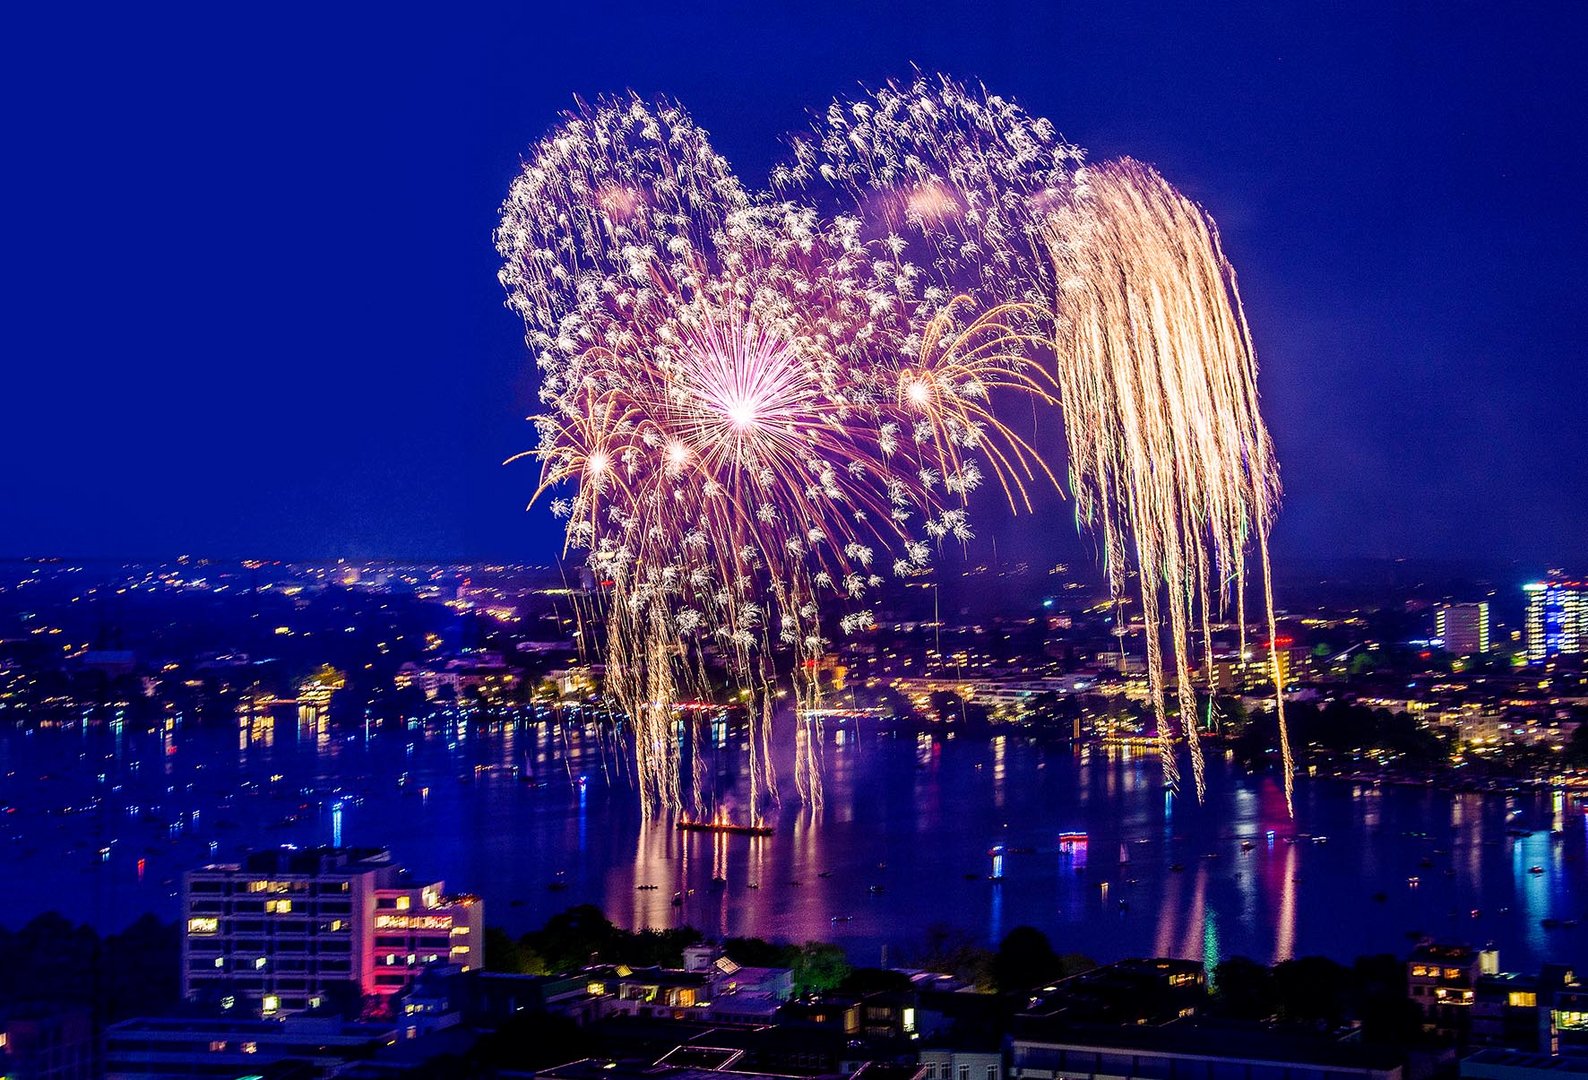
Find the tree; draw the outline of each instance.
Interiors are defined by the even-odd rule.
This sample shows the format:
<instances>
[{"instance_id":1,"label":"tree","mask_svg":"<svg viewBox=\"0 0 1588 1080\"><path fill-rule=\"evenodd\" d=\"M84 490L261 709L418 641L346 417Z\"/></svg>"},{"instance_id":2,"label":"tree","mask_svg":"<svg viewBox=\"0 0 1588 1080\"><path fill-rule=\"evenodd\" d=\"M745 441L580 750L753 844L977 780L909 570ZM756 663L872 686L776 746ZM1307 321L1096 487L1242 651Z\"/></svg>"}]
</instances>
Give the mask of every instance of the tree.
<instances>
[{"instance_id":1,"label":"tree","mask_svg":"<svg viewBox=\"0 0 1588 1080\"><path fill-rule=\"evenodd\" d=\"M559 972L576 970L599 960L620 961L616 948L622 935L597 906L587 904L573 907L549 918L541 930L527 935L520 941L520 948L527 946L544 958L550 971Z\"/></svg>"},{"instance_id":2,"label":"tree","mask_svg":"<svg viewBox=\"0 0 1588 1080\"><path fill-rule=\"evenodd\" d=\"M1021 926L1013 929L1005 936L991 962L992 981L1000 993L1026 992L1062 976L1063 965L1046 935L1035 927Z\"/></svg>"},{"instance_id":3,"label":"tree","mask_svg":"<svg viewBox=\"0 0 1588 1080\"><path fill-rule=\"evenodd\" d=\"M1356 994L1355 1013L1362 1021L1363 1042L1405 1046L1416 1041L1421 1037L1423 1016L1421 1009L1408 995L1405 964L1393 955L1379 954L1357 958L1352 973Z\"/></svg>"},{"instance_id":4,"label":"tree","mask_svg":"<svg viewBox=\"0 0 1588 1080\"><path fill-rule=\"evenodd\" d=\"M754 967L791 967L797 950L789 946L776 944L757 937L736 937L724 939L723 946L724 954L737 965Z\"/></svg>"},{"instance_id":5,"label":"tree","mask_svg":"<svg viewBox=\"0 0 1588 1080\"><path fill-rule=\"evenodd\" d=\"M1571 761L1581 764L1588 764L1588 723L1579 721L1574 729L1566 751Z\"/></svg>"},{"instance_id":6,"label":"tree","mask_svg":"<svg viewBox=\"0 0 1588 1080\"><path fill-rule=\"evenodd\" d=\"M926 970L951 974L985 992L993 989L991 969L994 952L979 945L962 930L937 923L927 929L924 950L918 962L919 966Z\"/></svg>"},{"instance_id":7,"label":"tree","mask_svg":"<svg viewBox=\"0 0 1588 1080\"><path fill-rule=\"evenodd\" d=\"M1346 1012L1351 988L1351 976L1347 969L1327 958L1315 956L1284 961L1273 968L1273 983L1282 1016L1286 1020L1315 1023L1330 1027L1339 1026Z\"/></svg>"},{"instance_id":8,"label":"tree","mask_svg":"<svg viewBox=\"0 0 1588 1080\"><path fill-rule=\"evenodd\" d=\"M1266 966L1243 956L1233 956L1218 964L1214 973L1214 1001L1219 1011L1225 1016L1248 1020L1264 1020L1274 1015L1277 1008L1271 970Z\"/></svg>"},{"instance_id":9,"label":"tree","mask_svg":"<svg viewBox=\"0 0 1588 1080\"><path fill-rule=\"evenodd\" d=\"M909 976L903 972L886 969L865 967L853 969L838 989L847 994L866 994L880 992L903 992L911 990L912 984Z\"/></svg>"},{"instance_id":10,"label":"tree","mask_svg":"<svg viewBox=\"0 0 1588 1080\"><path fill-rule=\"evenodd\" d=\"M842 949L835 945L818 942L808 942L797 950L793 958L792 969L794 988L797 994L821 993L836 990L849 975L852 970Z\"/></svg>"}]
</instances>

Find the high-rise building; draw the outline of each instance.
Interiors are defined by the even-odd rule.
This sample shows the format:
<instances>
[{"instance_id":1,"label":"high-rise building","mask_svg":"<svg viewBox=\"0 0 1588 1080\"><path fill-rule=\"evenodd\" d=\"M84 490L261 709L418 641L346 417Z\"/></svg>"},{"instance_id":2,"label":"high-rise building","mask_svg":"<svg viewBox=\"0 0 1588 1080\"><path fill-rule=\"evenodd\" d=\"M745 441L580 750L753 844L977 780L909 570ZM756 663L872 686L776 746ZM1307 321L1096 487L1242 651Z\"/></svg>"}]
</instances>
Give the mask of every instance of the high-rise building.
<instances>
[{"instance_id":1,"label":"high-rise building","mask_svg":"<svg viewBox=\"0 0 1588 1080\"><path fill-rule=\"evenodd\" d=\"M315 1007L337 996L390 995L406 987L427 964L447 961L468 970L483 965L484 903L472 896L445 896L443 883L417 881L394 864L385 849L317 848L283 849L250 854L239 862L207 865L184 875L183 993L187 998L213 1001L272 1017Z\"/></svg>"},{"instance_id":2,"label":"high-rise building","mask_svg":"<svg viewBox=\"0 0 1588 1080\"><path fill-rule=\"evenodd\" d=\"M1442 606L1436 611L1435 636L1442 640L1444 651L1460 656L1488 652L1490 647L1490 627L1489 606L1487 602L1450 604Z\"/></svg>"},{"instance_id":3,"label":"high-rise building","mask_svg":"<svg viewBox=\"0 0 1588 1080\"><path fill-rule=\"evenodd\" d=\"M1528 600L1526 620L1528 658L1530 663L1540 663L1559 655L1580 654L1588 643L1588 582L1567 580L1555 574L1542 581L1525 584L1523 588Z\"/></svg>"}]
</instances>

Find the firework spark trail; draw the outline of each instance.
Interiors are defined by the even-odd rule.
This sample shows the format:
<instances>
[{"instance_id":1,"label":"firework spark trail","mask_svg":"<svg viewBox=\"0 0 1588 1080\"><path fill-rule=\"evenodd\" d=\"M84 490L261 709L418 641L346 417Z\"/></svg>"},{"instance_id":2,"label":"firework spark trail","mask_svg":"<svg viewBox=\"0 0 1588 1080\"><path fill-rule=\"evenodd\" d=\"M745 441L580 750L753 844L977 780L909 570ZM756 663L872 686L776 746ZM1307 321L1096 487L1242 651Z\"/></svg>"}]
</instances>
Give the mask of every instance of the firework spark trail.
<instances>
[{"instance_id":1,"label":"firework spark trail","mask_svg":"<svg viewBox=\"0 0 1588 1080\"><path fill-rule=\"evenodd\" d=\"M1080 520L1100 531L1110 587L1121 600L1131 562L1140 576L1150 681L1166 783L1178 785L1161 631L1166 627L1174 666L1179 724L1188 741L1197 796L1204 793L1204 766L1197 728L1192 633L1200 628L1210 697L1213 691L1212 609L1224 610L1233 580L1245 654L1245 559L1254 537L1264 565L1278 486L1272 451L1257 408L1255 364L1233 277L1210 222L1152 171L1129 161L1090 170L1050 124L1000 97L919 75L907 85L891 83L852 103L834 102L811 137L794 140L794 162L772 177L779 190L801 192L821 185L847 195L866 234L921 268L932 289L951 283L983 306L1012 302L1055 317L1057 362ZM1278 703L1287 792L1292 768L1281 698ZM1265 570L1265 606L1274 647L1272 601Z\"/></svg>"},{"instance_id":2,"label":"firework spark trail","mask_svg":"<svg viewBox=\"0 0 1588 1080\"><path fill-rule=\"evenodd\" d=\"M706 812L698 750L693 778L680 777L681 753L675 703L711 692L705 653L716 649L746 701L751 759L748 799L752 823L778 799L771 724L785 671L796 713L795 786L806 805L820 807L820 665L831 615L846 633L870 628L865 599L885 568L917 574L944 542L970 540L969 496L990 476L1014 511L1031 509L1030 482L1058 482L1037 451L998 419L1000 398L1064 405L1080 521L1100 531L1111 590L1122 599L1129 562L1140 572L1152 688L1167 780L1177 782L1162 633L1165 622L1199 798L1204 787L1189 639L1198 627L1211 675L1211 614L1235 591L1244 645L1244 559L1254 536L1262 557L1271 653L1274 629L1266 543L1278 489L1272 453L1256 407L1255 365L1232 275L1208 222L1153 173L1129 162L1090 171L1047 122L992 94L921 76L830 108L772 177L777 196L749 192L679 106L624 97L580 106L534 149L501 212L502 279L542 374L537 430L542 492L571 485L551 506L610 594L606 601L608 691L631 730L637 783L645 809ZM1057 378L1040 365L1057 348Z\"/></svg>"},{"instance_id":3,"label":"firework spark trail","mask_svg":"<svg viewBox=\"0 0 1588 1080\"><path fill-rule=\"evenodd\" d=\"M993 391L1029 392L1053 401L1053 383L1027 355L1037 317L1014 301L978 313L951 298L929 300L923 272L853 217L819 218L813 209L748 194L682 110L629 97L582 107L538 147L511 191L497 236L510 305L523 316L542 376L537 429L542 491L572 484L573 496L553 500L571 548L588 549L591 568L611 589L607 626L608 690L632 729L638 789L646 809L701 810L699 783L682 780L672 706L686 692L705 692L701 654L711 644L719 649L750 713L750 812L753 822L778 798L771 742L780 650L812 663L824 655L823 611L863 603L890 551L895 572L917 573L931 554L926 539L969 539L965 501L986 474L996 478L1013 504L1037 475L1053 476L1032 450L997 420L987 399ZM805 803L820 806L820 729L812 727L796 760L795 782ZM791 675L797 716L820 703L816 672L797 662ZM869 628L870 612L853 609L839 621L847 632Z\"/></svg>"},{"instance_id":4,"label":"firework spark trail","mask_svg":"<svg viewBox=\"0 0 1588 1080\"><path fill-rule=\"evenodd\" d=\"M1164 658L1160 638L1165 620L1175 665L1180 724L1189 740L1197 796L1203 795L1203 763L1196 731L1192 631L1200 625L1204 655L1211 653L1211 613L1225 610L1233 580L1244 620L1244 558L1253 541L1260 552L1279 714L1287 801L1292 797L1292 766L1283 712L1266 544L1279 491L1277 467L1258 408L1255 360L1229 264L1205 215L1148 168L1127 160L1089 170L1078 185L1076 203L1048 219L1048 238L1061 289L1057 336L1061 350L1060 379L1078 514L1084 525L1100 529L1111 561L1131 542L1139 572L1155 712L1167 752ZM1123 574L1113 566L1108 580L1121 590ZM1157 604L1160 589L1168 612L1164 620Z\"/></svg>"}]
</instances>

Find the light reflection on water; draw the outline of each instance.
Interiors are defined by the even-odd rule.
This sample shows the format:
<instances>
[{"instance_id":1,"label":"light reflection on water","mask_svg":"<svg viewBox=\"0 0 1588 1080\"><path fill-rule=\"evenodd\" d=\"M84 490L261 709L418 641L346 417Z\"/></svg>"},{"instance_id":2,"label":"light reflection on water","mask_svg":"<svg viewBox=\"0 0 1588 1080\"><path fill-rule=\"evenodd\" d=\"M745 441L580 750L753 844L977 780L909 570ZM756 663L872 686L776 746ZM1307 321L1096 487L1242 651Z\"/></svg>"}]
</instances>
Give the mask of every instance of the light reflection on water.
<instances>
[{"instance_id":1,"label":"light reflection on water","mask_svg":"<svg viewBox=\"0 0 1588 1080\"><path fill-rule=\"evenodd\" d=\"M485 897L489 922L520 932L572 903L598 903L620 924L660 927L688 923L712 933L840 941L867 962L885 945L903 961L937 923L992 942L1021 923L1042 927L1059 947L1104 958L1151 953L1215 959L1244 954L1267 962L1313 953L1405 952L1415 931L1500 946L1505 967L1579 958L1588 927L1543 925L1584 918L1585 830L1582 803L1562 795L1502 797L1443 793L1427 788L1302 781L1292 823L1277 784L1211 761L1208 805L1166 797L1150 756L1035 745L1015 735L950 740L839 729L825 740L826 810L815 816L786 800L771 838L678 832L670 821L641 821L611 737L595 727L472 722L403 730L340 732L322 722L269 724L252 717L233 734L187 730L6 733L0 736L0 774L14 812L0 815L0 857L9 873L12 918L52 908L105 927L119 927L146 909L171 919L181 869L254 846L331 842L390 845L405 864ZM730 793L742 768L731 734L701 767ZM1001 880L993 882L993 846L1002 845ZM1064 831L1086 832L1086 843L1059 844Z\"/></svg>"}]
</instances>

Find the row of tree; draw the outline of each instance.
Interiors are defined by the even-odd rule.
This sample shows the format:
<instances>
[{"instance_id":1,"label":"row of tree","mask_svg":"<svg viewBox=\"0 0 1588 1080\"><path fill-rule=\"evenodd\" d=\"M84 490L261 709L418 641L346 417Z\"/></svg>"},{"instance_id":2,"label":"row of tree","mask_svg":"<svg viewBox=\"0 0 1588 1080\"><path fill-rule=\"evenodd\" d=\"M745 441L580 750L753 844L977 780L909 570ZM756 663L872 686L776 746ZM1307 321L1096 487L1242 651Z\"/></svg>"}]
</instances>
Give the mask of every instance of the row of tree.
<instances>
[{"instance_id":1,"label":"row of tree","mask_svg":"<svg viewBox=\"0 0 1588 1080\"><path fill-rule=\"evenodd\" d=\"M486 929L486 969L521 974L566 974L593 964L622 964L631 967L681 967L684 949L705 939L694 927L629 931L616 926L594 905L580 905L550 917L542 928L514 938L498 927ZM1060 955L1043 932L1029 926L1012 929L996 950L981 946L961 931L937 926L928 931L925 945L913 962L923 968L952 974L986 992L1023 992L1096 966L1089 958L1076 954ZM879 970L853 967L841 947L826 942L781 943L755 937L731 937L722 942L726 957L743 966L784 967L792 970L796 994L893 988L898 980Z\"/></svg>"},{"instance_id":2,"label":"row of tree","mask_svg":"<svg viewBox=\"0 0 1588 1080\"><path fill-rule=\"evenodd\" d=\"M14 931L0 926L0 1014L15 1006L82 1007L101 1024L137 1015L155 1015L177 1004L180 994L180 940L177 924L160 922L154 915L144 915L121 932L107 936L54 912L41 915Z\"/></svg>"}]
</instances>

